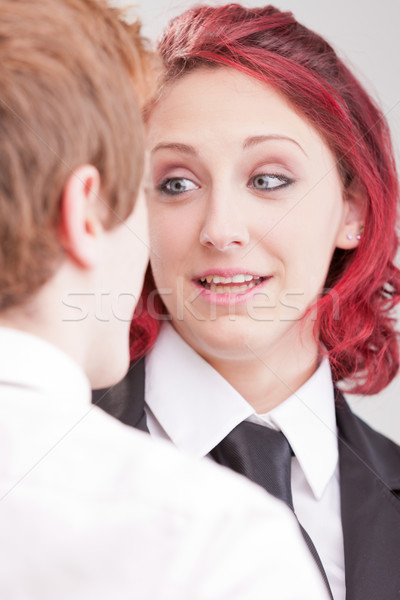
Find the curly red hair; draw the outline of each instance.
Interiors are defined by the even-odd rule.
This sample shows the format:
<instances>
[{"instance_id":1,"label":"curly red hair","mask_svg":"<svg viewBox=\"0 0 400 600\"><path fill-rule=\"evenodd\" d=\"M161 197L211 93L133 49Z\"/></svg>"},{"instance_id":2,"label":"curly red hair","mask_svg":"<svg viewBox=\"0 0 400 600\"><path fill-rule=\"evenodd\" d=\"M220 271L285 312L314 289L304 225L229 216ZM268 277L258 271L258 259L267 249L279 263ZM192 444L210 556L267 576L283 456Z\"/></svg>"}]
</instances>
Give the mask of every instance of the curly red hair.
<instances>
[{"instance_id":1,"label":"curly red hair","mask_svg":"<svg viewBox=\"0 0 400 600\"><path fill-rule=\"evenodd\" d=\"M388 126L382 113L354 76L324 39L297 22L290 12L282 12L271 6L247 9L235 3L219 7L203 6L188 10L171 22L161 40L159 47L164 63L164 78L160 91L196 68L207 66L213 68L222 66L236 69L275 87L321 134L335 155L345 191L356 185L362 188L366 204L364 233L356 250L336 250L331 263L325 288L335 293L325 292L318 302L317 320L315 326L322 347L328 353L335 381L346 379L352 383L351 391L367 394L376 393L386 386L396 374L399 366L398 342L391 311L400 298L400 273L393 263L398 246L396 224L399 187ZM144 310L132 325L132 358L145 352L155 340L160 324ZM143 296L145 306L149 295L155 287L149 271ZM339 304L332 301L332 296L339 299Z\"/></svg>"}]
</instances>

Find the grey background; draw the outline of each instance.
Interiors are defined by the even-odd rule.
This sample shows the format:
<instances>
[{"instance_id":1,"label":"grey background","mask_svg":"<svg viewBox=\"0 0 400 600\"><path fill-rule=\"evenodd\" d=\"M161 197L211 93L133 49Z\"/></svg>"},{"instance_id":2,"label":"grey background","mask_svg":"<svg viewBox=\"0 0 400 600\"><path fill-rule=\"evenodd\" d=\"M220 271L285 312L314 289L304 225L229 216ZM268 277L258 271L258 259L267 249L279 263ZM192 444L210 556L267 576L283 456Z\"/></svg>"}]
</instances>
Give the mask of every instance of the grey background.
<instances>
[{"instance_id":1,"label":"grey background","mask_svg":"<svg viewBox=\"0 0 400 600\"><path fill-rule=\"evenodd\" d=\"M367 2L363 0L276 0L273 4L282 10L291 10L300 22L321 34L330 42L381 106L390 124L398 165L400 165L400 38L399 32L400 14L400 0L381 0L377 2ZM377 396L363 397L347 396L355 411L374 427L400 443L400 375L394 382ZM144 25L143 32L152 39L156 40L168 20L191 6L204 3L190 0L143 0L135 4L134 13L138 14ZM249 0L241 3L247 6L259 6L263 4L262 0L256 1ZM113 0L114 5L125 6L133 4L128 0ZM215 1L211 4L224 4L224 1Z\"/></svg>"}]
</instances>

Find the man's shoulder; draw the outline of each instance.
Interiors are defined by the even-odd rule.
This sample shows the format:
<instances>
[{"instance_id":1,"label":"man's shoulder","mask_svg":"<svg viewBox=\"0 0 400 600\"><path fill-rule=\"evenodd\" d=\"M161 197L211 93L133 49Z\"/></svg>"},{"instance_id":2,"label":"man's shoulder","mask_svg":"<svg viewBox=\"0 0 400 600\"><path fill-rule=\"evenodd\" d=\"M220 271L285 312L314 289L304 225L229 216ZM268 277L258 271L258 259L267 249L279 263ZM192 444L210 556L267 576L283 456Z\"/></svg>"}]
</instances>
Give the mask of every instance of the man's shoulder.
<instances>
[{"instance_id":1,"label":"man's shoulder","mask_svg":"<svg viewBox=\"0 0 400 600\"><path fill-rule=\"evenodd\" d=\"M48 442L53 425L65 420L47 403L37 432L25 431L30 438L23 451L26 460L40 436L46 437L40 461L35 459L30 470L11 487L3 500L0 520L7 550L1 554L2 574L23 567L25 573L46 576L64 565L65 587L71 586L70 573L82 574L101 591L117 586L120 598L125 598L133 583L141 590L147 590L143 598L167 597L186 598L226 598L240 600L244 597L258 600L264 597L267 583L273 596L278 590L281 598L324 598L324 587L302 541L297 523L287 507L247 480L205 459L197 459L181 454L168 442L158 441L121 423L95 406L89 407L79 420L71 420L64 434L50 447ZM25 539L37 539L37 551L33 557ZM289 569L294 579L286 579ZM63 578L56 585L62 589Z\"/></svg>"},{"instance_id":2,"label":"man's shoulder","mask_svg":"<svg viewBox=\"0 0 400 600\"><path fill-rule=\"evenodd\" d=\"M101 463L108 463L107 471L102 470L101 477L118 481L120 502L134 492L136 501L141 498L150 504L155 502L159 508L163 504L165 509L190 515L213 514L218 515L254 511L279 515L283 512L281 504L245 478L217 465L207 458L195 458L180 452L169 442L152 438L147 434L127 426L94 407L90 416L93 423L89 427L92 433L90 462L95 461L96 447L102 458Z\"/></svg>"}]
</instances>

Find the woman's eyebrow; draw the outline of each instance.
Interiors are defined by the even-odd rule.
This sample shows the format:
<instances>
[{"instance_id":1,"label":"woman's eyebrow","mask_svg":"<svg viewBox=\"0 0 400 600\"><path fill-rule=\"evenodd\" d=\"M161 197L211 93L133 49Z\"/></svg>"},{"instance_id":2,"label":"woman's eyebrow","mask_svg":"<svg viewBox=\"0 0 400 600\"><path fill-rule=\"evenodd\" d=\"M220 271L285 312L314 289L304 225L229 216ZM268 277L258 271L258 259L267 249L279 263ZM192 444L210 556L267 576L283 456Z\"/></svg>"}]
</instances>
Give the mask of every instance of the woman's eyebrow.
<instances>
[{"instance_id":1,"label":"woman's eyebrow","mask_svg":"<svg viewBox=\"0 0 400 600\"><path fill-rule=\"evenodd\" d=\"M243 143L243 149L247 149L255 145L269 141L279 140L280 141L287 141L295 144L307 157L307 153L297 141L290 137L282 135L275 135L271 134L269 135L262 135L247 137ZM186 144L175 142L161 142L154 147L151 151L152 154L160 150L168 149L195 156L197 155L197 150L193 146Z\"/></svg>"},{"instance_id":2,"label":"woman's eyebrow","mask_svg":"<svg viewBox=\"0 0 400 600\"><path fill-rule=\"evenodd\" d=\"M288 141L294 144L307 156L307 154L300 144L297 141L290 137L282 135L276 135L270 134L272 135L263 135L253 136L246 138L243 144L243 149L247 149L255 145L268 141L275 140Z\"/></svg>"},{"instance_id":3,"label":"woman's eyebrow","mask_svg":"<svg viewBox=\"0 0 400 600\"><path fill-rule=\"evenodd\" d=\"M161 142L154 147L151 151L152 154L159 150L166 149L170 149L175 150L182 153L193 155L197 155L197 152L193 146L181 143L175 143Z\"/></svg>"}]
</instances>

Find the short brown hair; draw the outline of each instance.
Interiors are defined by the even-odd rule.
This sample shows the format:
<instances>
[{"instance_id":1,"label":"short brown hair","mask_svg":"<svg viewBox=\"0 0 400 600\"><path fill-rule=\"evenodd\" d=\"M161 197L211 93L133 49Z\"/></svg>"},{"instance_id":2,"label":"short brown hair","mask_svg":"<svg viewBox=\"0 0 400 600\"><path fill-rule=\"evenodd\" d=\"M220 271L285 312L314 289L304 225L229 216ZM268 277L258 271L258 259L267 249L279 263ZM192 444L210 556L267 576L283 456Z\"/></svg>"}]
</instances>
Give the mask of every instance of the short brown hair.
<instances>
[{"instance_id":1,"label":"short brown hair","mask_svg":"<svg viewBox=\"0 0 400 600\"><path fill-rule=\"evenodd\" d=\"M108 204L106 226L112 227L126 218L133 209L143 169L143 132L140 107L151 79L152 54L140 34L140 26L137 22L129 26L122 20L120 11L108 7L103 0L2 0L0 8L0 310L22 303L50 278L63 255L57 232L63 188L72 171L81 164L92 164L99 170L101 178L101 197Z\"/></svg>"}]
</instances>

